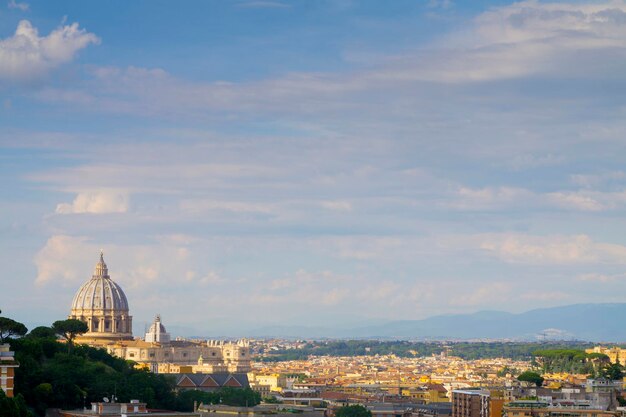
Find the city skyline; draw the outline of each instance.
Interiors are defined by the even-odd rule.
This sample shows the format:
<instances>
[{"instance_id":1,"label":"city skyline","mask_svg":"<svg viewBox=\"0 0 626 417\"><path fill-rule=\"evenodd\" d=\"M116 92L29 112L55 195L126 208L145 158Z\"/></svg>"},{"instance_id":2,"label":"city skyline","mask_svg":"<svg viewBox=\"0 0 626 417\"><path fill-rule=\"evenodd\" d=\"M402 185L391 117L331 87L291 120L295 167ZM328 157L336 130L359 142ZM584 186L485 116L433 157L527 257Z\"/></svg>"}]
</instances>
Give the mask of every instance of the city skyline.
<instances>
[{"instance_id":1,"label":"city skyline","mask_svg":"<svg viewBox=\"0 0 626 417\"><path fill-rule=\"evenodd\" d=\"M10 0L0 4L0 174L3 179L0 225L1 307L3 313L35 326L67 316L74 292L90 277L102 248L113 280L125 288L136 324L149 323L158 312L167 324L209 333L212 328L248 328L255 325L350 324L489 310L521 312L536 308L579 303L623 302L626 285L624 100L626 41L626 2L462 1L259 1L170 3L161 1L113 2L100 4Z\"/></svg>"}]
</instances>

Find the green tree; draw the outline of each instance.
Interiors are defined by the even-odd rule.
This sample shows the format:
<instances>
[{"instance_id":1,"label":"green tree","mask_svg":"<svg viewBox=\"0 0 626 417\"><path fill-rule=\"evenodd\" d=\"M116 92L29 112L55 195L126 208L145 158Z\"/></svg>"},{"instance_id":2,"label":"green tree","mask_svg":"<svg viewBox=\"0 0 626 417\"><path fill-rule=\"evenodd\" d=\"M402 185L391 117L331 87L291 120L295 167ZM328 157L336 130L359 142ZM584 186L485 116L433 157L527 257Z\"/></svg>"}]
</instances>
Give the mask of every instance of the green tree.
<instances>
[{"instance_id":1,"label":"green tree","mask_svg":"<svg viewBox=\"0 0 626 417\"><path fill-rule=\"evenodd\" d=\"M9 318L4 317L0 317L0 343L4 343L6 340L15 336L24 336L28 330L24 324L20 323Z\"/></svg>"},{"instance_id":2,"label":"green tree","mask_svg":"<svg viewBox=\"0 0 626 417\"><path fill-rule=\"evenodd\" d=\"M74 339L79 335L87 332L88 328L87 324L79 320L73 319L68 319L54 322L52 327L58 335L66 339L68 346L68 352L71 353L72 352Z\"/></svg>"},{"instance_id":3,"label":"green tree","mask_svg":"<svg viewBox=\"0 0 626 417\"><path fill-rule=\"evenodd\" d=\"M361 405L349 405L338 408L335 412L335 417L372 417L372 412L365 407Z\"/></svg>"},{"instance_id":4,"label":"green tree","mask_svg":"<svg viewBox=\"0 0 626 417\"><path fill-rule=\"evenodd\" d=\"M57 335L56 331L53 328L45 326L40 326L33 329L28 333L27 337L34 338L55 338L56 340Z\"/></svg>"},{"instance_id":5,"label":"green tree","mask_svg":"<svg viewBox=\"0 0 626 417\"><path fill-rule=\"evenodd\" d=\"M526 371L522 373L516 378L520 381L526 382L533 383L538 387L539 387L543 384L544 378L539 374L535 372L531 371Z\"/></svg>"},{"instance_id":6,"label":"green tree","mask_svg":"<svg viewBox=\"0 0 626 417\"><path fill-rule=\"evenodd\" d=\"M32 417L32 413L28 409L24 400L23 396L19 394L14 398L8 398L2 389L0 389L0 417Z\"/></svg>"},{"instance_id":7,"label":"green tree","mask_svg":"<svg viewBox=\"0 0 626 417\"><path fill-rule=\"evenodd\" d=\"M623 379L624 375L623 368L620 364L616 363L607 365L601 369L599 373L601 377L603 377L612 380L619 380Z\"/></svg>"},{"instance_id":8,"label":"green tree","mask_svg":"<svg viewBox=\"0 0 626 417\"><path fill-rule=\"evenodd\" d=\"M270 404L279 404L283 403L274 396L270 396L268 397L263 397L262 401L265 403Z\"/></svg>"},{"instance_id":9,"label":"green tree","mask_svg":"<svg viewBox=\"0 0 626 417\"><path fill-rule=\"evenodd\" d=\"M261 395L249 388L238 388L224 387L218 391L220 402L226 405L237 406L247 406L251 407L257 405L261 402Z\"/></svg>"}]
</instances>

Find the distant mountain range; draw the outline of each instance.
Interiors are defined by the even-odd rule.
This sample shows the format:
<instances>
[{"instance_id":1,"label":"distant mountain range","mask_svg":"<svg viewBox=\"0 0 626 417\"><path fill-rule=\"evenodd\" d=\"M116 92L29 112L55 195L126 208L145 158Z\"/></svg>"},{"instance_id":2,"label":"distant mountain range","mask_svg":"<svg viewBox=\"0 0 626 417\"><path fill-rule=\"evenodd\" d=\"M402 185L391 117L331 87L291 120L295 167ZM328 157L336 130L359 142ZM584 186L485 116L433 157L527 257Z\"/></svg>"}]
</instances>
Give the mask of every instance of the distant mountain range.
<instances>
[{"instance_id":1,"label":"distant mountain range","mask_svg":"<svg viewBox=\"0 0 626 417\"><path fill-rule=\"evenodd\" d=\"M626 342L626 303L606 304L580 304L531 310L523 313L515 314L499 311L482 311L471 314L441 315L419 320L390 321L385 323L351 328L290 326L269 326L249 330L248 337L319 338L367 338L429 340L483 340L487 339L526 340L581 340L599 342Z\"/></svg>"}]
</instances>

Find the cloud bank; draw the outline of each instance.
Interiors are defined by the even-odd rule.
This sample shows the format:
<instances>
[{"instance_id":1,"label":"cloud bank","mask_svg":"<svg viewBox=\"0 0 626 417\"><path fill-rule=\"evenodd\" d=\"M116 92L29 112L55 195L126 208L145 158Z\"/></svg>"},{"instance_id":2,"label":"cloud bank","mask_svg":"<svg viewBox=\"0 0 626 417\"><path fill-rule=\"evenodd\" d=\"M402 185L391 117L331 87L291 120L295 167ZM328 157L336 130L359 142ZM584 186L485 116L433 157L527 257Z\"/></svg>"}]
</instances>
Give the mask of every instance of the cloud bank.
<instances>
[{"instance_id":1,"label":"cloud bank","mask_svg":"<svg viewBox=\"0 0 626 417\"><path fill-rule=\"evenodd\" d=\"M101 41L96 35L80 28L77 23L60 27L52 31L46 36L39 36L38 30L27 20L21 20L18 25L14 35L0 40L0 80L27 81L44 75L51 70L60 66L72 60L78 51L92 44L97 44Z\"/></svg>"}]
</instances>

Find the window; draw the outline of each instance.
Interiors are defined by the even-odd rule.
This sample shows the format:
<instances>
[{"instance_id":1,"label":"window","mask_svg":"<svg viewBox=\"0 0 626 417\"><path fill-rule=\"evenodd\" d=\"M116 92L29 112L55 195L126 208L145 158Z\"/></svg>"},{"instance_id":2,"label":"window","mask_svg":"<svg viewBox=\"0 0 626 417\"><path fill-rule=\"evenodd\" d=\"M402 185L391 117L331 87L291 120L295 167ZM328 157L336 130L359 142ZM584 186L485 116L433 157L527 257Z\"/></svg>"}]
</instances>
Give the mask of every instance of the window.
<instances>
[{"instance_id":1,"label":"window","mask_svg":"<svg viewBox=\"0 0 626 417\"><path fill-rule=\"evenodd\" d=\"M130 352L132 353L129 353L129 357L133 357L134 358L135 357L135 353L134 352Z\"/></svg>"},{"instance_id":2,"label":"window","mask_svg":"<svg viewBox=\"0 0 626 417\"><path fill-rule=\"evenodd\" d=\"M148 355L152 358L155 357L155 353L153 352L152 352Z\"/></svg>"}]
</instances>

